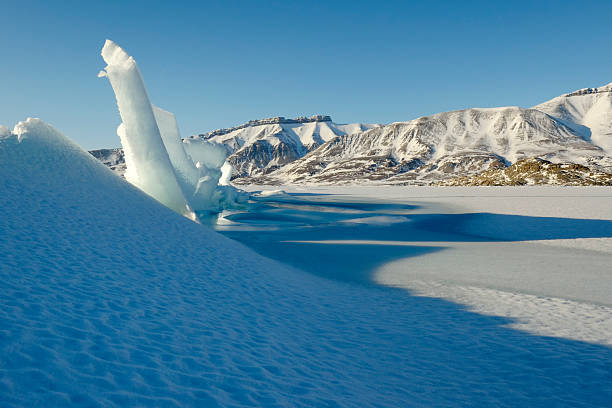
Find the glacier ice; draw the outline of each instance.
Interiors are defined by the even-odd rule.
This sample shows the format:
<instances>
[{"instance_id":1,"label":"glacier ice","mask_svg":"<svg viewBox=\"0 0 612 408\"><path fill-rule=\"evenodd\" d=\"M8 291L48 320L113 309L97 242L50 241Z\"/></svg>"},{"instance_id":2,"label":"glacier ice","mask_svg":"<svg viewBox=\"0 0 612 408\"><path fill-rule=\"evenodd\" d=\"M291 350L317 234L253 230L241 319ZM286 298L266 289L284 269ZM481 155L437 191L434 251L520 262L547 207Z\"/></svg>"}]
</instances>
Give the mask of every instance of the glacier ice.
<instances>
[{"instance_id":1,"label":"glacier ice","mask_svg":"<svg viewBox=\"0 0 612 408\"><path fill-rule=\"evenodd\" d=\"M207 141L195 140L182 141L175 116L171 113L152 105L148 96L142 75L133 57L129 56L125 51L111 40L106 40L101 53L107 65L98 76L108 78L115 93L122 122L117 131L124 149L127 168L126 179L170 208L191 218L199 211L218 211L240 200L241 194L231 186L218 186L227 152L224 147Z\"/></svg>"}]
</instances>

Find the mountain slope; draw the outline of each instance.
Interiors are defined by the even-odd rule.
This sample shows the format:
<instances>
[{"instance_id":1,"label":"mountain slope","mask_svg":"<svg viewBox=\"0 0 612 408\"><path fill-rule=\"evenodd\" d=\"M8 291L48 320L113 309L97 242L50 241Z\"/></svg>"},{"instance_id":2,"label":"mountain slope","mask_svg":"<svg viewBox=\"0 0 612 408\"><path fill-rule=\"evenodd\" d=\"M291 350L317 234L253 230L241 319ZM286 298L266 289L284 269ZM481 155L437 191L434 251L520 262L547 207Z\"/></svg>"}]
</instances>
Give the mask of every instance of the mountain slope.
<instances>
[{"instance_id":1,"label":"mountain slope","mask_svg":"<svg viewBox=\"0 0 612 408\"><path fill-rule=\"evenodd\" d=\"M296 160L328 141L338 136L362 132L377 126L365 124L335 124L329 116L316 115L310 118L287 119L280 117L251 121L243 125L233 128L217 130L198 136L210 141L224 144L228 150L229 156L228 161L233 165L235 177L245 177L268 173Z\"/></svg>"},{"instance_id":2,"label":"mountain slope","mask_svg":"<svg viewBox=\"0 0 612 408\"><path fill-rule=\"evenodd\" d=\"M544 184L551 185L580 186L591 185L612 186L612 174L608 173L597 172L575 163L552 163L543 159L531 158L520 160L506 168L490 169L474 175L443 180L438 184L446 186L497 186L510 185L514 186Z\"/></svg>"},{"instance_id":3,"label":"mountain slope","mask_svg":"<svg viewBox=\"0 0 612 408\"><path fill-rule=\"evenodd\" d=\"M99 149L88 152L108 167L114 172L122 177L124 177L127 167L125 161L125 156L124 152L122 148L114 148L110 149Z\"/></svg>"},{"instance_id":4,"label":"mountain slope","mask_svg":"<svg viewBox=\"0 0 612 408\"><path fill-rule=\"evenodd\" d=\"M612 83L598 88L586 88L564 95L560 96L536 106L534 108L557 118L571 128L578 134L595 145L605 150L608 154L612 154Z\"/></svg>"},{"instance_id":5,"label":"mountain slope","mask_svg":"<svg viewBox=\"0 0 612 408\"><path fill-rule=\"evenodd\" d=\"M601 148L586 141L573 129L562 122L538 110L513 107L506 108L472 109L442 113L406 122L399 122L352 135L340 136L331 140L300 159L265 177L257 178L255 182L301 182L326 183L363 181L408 182L426 182L462 175L467 175L494 168L504 167L521 159L532 157L540 157L548 160L577 163L610 171L612 167L612 161Z\"/></svg>"}]
</instances>

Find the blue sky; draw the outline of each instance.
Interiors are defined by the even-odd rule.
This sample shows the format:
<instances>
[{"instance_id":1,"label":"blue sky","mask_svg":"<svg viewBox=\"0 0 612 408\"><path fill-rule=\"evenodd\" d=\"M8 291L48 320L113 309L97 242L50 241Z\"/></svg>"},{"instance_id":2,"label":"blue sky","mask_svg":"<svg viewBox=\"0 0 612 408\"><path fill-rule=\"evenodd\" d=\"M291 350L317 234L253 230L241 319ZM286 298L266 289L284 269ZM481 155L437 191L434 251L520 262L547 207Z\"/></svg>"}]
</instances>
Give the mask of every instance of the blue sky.
<instances>
[{"instance_id":1,"label":"blue sky","mask_svg":"<svg viewBox=\"0 0 612 408\"><path fill-rule=\"evenodd\" d=\"M135 57L142 71L153 103L176 114L183 136L234 125L260 117L330 114L336 122L387 123L458 108L515 105L528 107L568 91L612 82L612 1L419 1L317 1L303 2L281 1L129 1L0 1L3 34L0 38L0 123L9 126L29 116L40 117L86 148L112 147L120 145L115 130L120 120L109 81L95 76L105 66L98 52L107 37L114 40Z\"/></svg>"}]
</instances>

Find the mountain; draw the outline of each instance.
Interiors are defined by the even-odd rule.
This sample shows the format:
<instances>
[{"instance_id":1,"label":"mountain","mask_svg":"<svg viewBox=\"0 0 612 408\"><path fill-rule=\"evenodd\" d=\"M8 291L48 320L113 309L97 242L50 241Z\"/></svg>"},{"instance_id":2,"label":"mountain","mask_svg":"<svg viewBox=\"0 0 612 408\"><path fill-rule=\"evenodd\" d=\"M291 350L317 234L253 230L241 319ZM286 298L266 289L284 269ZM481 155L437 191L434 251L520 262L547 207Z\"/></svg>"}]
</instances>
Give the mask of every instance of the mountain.
<instances>
[{"instance_id":1,"label":"mountain","mask_svg":"<svg viewBox=\"0 0 612 408\"><path fill-rule=\"evenodd\" d=\"M259 183L272 184L295 183L347 183L376 181L387 183L430 184L442 180L473 175L483 171L506 167L522 159L537 158L556 163L575 163L597 171L612 173L612 156L608 148L612 139L612 112L611 93L612 85L599 88L589 88L564 95L530 109L512 107L479 109L475 108L437 114L405 122L394 123L355 134L338 136L290 164L268 175L234 180L238 183Z\"/></svg>"},{"instance_id":2,"label":"mountain","mask_svg":"<svg viewBox=\"0 0 612 408\"><path fill-rule=\"evenodd\" d=\"M598 88L585 88L553 99L533 107L542 112L549 114L565 124L586 140L605 150L608 154L612 154L612 83Z\"/></svg>"},{"instance_id":3,"label":"mountain","mask_svg":"<svg viewBox=\"0 0 612 408\"><path fill-rule=\"evenodd\" d=\"M206 140L224 145L228 154L228 161L232 164L234 177L242 178L269 173L302 157L322 144L339 136L362 132L380 126L376 124L338 124L333 122L328 115L316 115L309 117L300 117L293 119L278 117L248 121L244 124L230 128L220 129L188 138ZM123 177L126 170L123 148L101 149L89 151L92 155Z\"/></svg>"},{"instance_id":4,"label":"mountain","mask_svg":"<svg viewBox=\"0 0 612 408\"><path fill-rule=\"evenodd\" d=\"M234 170L234 176L239 178L267 174L302 157L323 144L337 137L362 132L379 125L359 124L335 124L328 115L316 115L309 118L301 117L294 119L279 117L250 121L245 124L232 128L222 129L199 135L200 138L225 145L228 151L228 159Z\"/></svg>"},{"instance_id":5,"label":"mountain","mask_svg":"<svg viewBox=\"0 0 612 408\"><path fill-rule=\"evenodd\" d=\"M89 152L91 154L97 159L112 170L123 178L127 168L125 161L125 156L122 148L114 148L112 149L103 149L93 150Z\"/></svg>"},{"instance_id":6,"label":"mountain","mask_svg":"<svg viewBox=\"0 0 612 408\"><path fill-rule=\"evenodd\" d=\"M376 182L390 184L435 184L445 180L464 180L473 175L489 170L504 169L521 160L535 158L554 163L576 164L595 172L612 173L612 84L596 88L586 88L560 96L531 108L512 107L490 108L474 108L442 113L387 125L335 124L329 116L314 116L310 118L286 119L281 117L252 121L233 128L218 130L192 137L224 144L234 169L233 182L237 184L334 183ZM550 179L540 178L541 184Z\"/></svg>"},{"instance_id":7,"label":"mountain","mask_svg":"<svg viewBox=\"0 0 612 408\"><path fill-rule=\"evenodd\" d=\"M253 182L266 183L339 183L361 181L383 181L387 183L429 183L448 178L469 175L496 168L504 168L521 159L537 157L556 162L571 162L605 171L612 171L612 159L599 147L582 138L577 132L562 122L538 110L514 107L485 109L469 109L438 114L406 122L395 123L356 134L338 137L317 148L304 157L265 177L256 178Z\"/></svg>"}]
</instances>

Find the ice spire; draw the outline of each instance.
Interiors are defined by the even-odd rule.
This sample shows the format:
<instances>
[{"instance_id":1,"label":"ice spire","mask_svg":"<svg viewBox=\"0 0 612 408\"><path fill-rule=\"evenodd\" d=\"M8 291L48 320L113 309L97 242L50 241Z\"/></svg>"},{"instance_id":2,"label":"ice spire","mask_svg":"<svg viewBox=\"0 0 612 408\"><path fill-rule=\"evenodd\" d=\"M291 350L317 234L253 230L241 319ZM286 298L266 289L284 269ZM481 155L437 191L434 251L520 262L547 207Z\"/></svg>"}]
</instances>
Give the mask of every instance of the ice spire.
<instances>
[{"instance_id":1,"label":"ice spire","mask_svg":"<svg viewBox=\"0 0 612 408\"><path fill-rule=\"evenodd\" d=\"M176 175L165 146L162 140L159 128L144 83L142 76L134 59L111 40L106 40L101 54L107 65L99 75L108 77L115 94L122 122L117 131L124 149L127 168L126 179L154 198L175 211L192 218L192 211L177 180Z\"/></svg>"}]
</instances>

